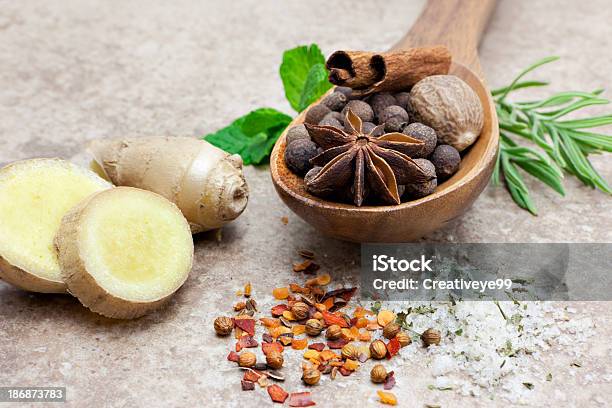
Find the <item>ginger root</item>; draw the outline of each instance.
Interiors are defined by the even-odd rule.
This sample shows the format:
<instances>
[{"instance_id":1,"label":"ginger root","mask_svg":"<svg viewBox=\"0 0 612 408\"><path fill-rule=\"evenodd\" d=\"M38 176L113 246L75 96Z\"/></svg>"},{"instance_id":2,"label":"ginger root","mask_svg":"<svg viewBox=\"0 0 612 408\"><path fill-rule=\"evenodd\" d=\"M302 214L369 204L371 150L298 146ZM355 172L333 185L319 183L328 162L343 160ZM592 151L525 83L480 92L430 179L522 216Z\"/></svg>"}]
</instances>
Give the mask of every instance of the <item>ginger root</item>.
<instances>
[{"instance_id":1,"label":"ginger root","mask_svg":"<svg viewBox=\"0 0 612 408\"><path fill-rule=\"evenodd\" d=\"M129 187L117 187L93 195L74 207L63 219L55 240L62 277L70 293L77 297L83 305L93 311L108 317L125 319L139 317L167 303L173 294L183 285L192 267L194 245L189 225L177 207L160 195L147 191Z\"/></svg>"},{"instance_id":2,"label":"ginger root","mask_svg":"<svg viewBox=\"0 0 612 408\"><path fill-rule=\"evenodd\" d=\"M61 277L59 265L53 244L54 237L60 225L62 217L75 205L93 193L112 188L112 185L89 170L59 159L33 159L13 163L0 170L0 277L7 282L26 290L47 293L66 293L66 286Z\"/></svg>"},{"instance_id":3,"label":"ginger root","mask_svg":"<svg viewBox=\"0 0 612 408\"><path fill-rule=\"evenodd\" d=\"M95 159L93 169L116 185L135 187L155 192L175 203L180 209L189 223L193 233L219 228L228 222L238 217L245 209L248 199L248 187L242 173L242 159L237 155L231 155L202 140L184 137L146 137L117 140L95 140L88 146Z\"/></svg>"}]
</instances>

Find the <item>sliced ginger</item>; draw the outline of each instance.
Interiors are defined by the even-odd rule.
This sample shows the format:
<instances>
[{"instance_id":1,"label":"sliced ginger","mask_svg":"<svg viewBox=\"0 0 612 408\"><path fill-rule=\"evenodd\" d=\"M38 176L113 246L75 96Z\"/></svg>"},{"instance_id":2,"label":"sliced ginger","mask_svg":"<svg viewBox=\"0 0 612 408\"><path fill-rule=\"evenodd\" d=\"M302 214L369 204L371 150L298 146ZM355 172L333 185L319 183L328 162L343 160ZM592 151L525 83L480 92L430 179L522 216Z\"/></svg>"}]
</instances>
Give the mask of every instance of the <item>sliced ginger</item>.
<instances>
[{"instance_id":1,"label":"sliced ginger","mask_svg":"<svg viewBox=\"0 0 612 408\"><path fill-rule=\"evenodd\" d=\"M0 278L25 290L50 293L63 293L66 289L60 274L60 269L53 244L53 239L60 225L62 217L74 206L92 193L109 188L112 185L88 170L59 159L33 159L14 163L5 167L0 170Z\"/></svg>"},{"instance_id":2,"label":"sliced ginger","mask_svg":"<svg viewBox=\"0 0 612 408\"><path fill-rule=\"evenodd\" d=\"M189 224L176 206L158 194L129 187L119 187L96 194L73 209L64 219L56 239L62 275L71 293L90 309L105 316L116 318L135 318L143 315L167 302L172 294L185 282L192 265L194 247Z\"/></svg>"}]
</instances>

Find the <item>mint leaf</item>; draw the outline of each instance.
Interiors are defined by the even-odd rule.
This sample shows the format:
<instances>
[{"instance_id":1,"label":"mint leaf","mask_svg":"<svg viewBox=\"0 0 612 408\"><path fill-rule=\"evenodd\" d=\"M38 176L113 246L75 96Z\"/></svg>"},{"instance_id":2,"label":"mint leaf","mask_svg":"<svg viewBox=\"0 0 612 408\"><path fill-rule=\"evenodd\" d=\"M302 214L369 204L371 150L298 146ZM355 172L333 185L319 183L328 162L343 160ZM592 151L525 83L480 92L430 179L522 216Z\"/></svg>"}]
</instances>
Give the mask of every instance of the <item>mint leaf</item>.
<instances>
[{"instance_id":1,"label":"mint leaf","mask_svg":"<svg viewBox=\"0 0 612 408\"><path fill-rule=\"evenodd\" d=\"M242 158L245 165L256 164L262 163L269 155L276 141L282 132L291 121L291 117L274 109L268 108L261 108L239 118L227 126L213 133L204 136L204 140L214 145L231 154L239 154Z\"/></svg>"},{"instance_id":2,"label":"mint leaf","mask_svg":"<svg viewBox=\"0 0 612 408\"><path fill-rule=\"evenodd\" d=\"M308 74L300 97L299 108L300 113L311 104L317 100L328 90L333 86L328 79L328 72L324 64L314 64Z\"/></svg>"},{"instance_id":3,"label":"mint leaf","mask_svg":"<svg viewBox=\"0 0 612 408\"><path fill-rule=\"evenodd\" d=\"M251 112L244 117L244 121L241 126L243 132L248 136L253 136L259 133L264 132L281 125L287 126L291 122L292 118L289 116L281 112L271 108L261 108Z\"/></svg>"},{"instance_id":4,"label":"mint leaf","mask_svg":"<svg viewBox=\"0 0 612 408\"><path fill-rule=\"evenodd\" d=\"M300 104L303 92L309 73L314 65L319 64L325 64L325 58L318 46L314 43L309 46L301 46L285 51L283 55L283 60L280 69L280 74L284 87L286 97L293 109L299 112L304 109Z\"/></svg>"}]
</instances>

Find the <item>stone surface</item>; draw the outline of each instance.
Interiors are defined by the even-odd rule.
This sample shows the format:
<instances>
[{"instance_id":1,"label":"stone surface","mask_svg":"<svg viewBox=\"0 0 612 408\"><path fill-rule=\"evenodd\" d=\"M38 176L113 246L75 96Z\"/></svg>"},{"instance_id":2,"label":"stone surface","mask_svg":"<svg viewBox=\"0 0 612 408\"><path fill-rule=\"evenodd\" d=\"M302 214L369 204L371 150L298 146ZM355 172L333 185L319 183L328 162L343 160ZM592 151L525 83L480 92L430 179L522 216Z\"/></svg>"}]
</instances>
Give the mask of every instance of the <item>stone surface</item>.
<instances>
[{"instance_id":1,"label":"stone surface","mask_svg":"<svg viewBox=\"0 0 612 408\"><path fill-rule=\"evenodd\" d=\"M389 1L324 1L295 2L277 1L206 2L190 1L26 1L0 3L0 164L37 156L61 156L85 165L89 159L83 148L88 140L107 137L157 135L201 135L218 128L254 108L267 105L289 112L277 71L283 49L315 41L328 53L336 49L385 49L395 42L415 19L423 2ZM267 167L245 169L251 189L250 205L242 217L224 230L221 243L211 233L196 238L196 264L189 280L167 309L136 321L118 322L93 315L68 296L27 294L0 282L0 386L67 386L70 406L189 406L257 406L271 403L266 392L241 393L238 371L225 358L233 342L215 338L211 323L218 314L229 313L237 289L251 280L257 300L266 305L271 302L271 288L297 280L290 267L297 248L309 248L319 254L322 270L331 273L337 283L357 281L359 246L323 238L284 207L272 189ZM543 56L555 54L564 58L536 75L553 81L551 89L595 89L609 84L612 65L612 11L605 0L591 1L501 1L481 47L482 63L491 87L505 84L520 70ZM610 242L612 238L612 203L610 198L567 177L565 199L536 183L528 183L541 214L536 218L517 208L503 189L487 188L469 213L444 230L426 238L433 241L468 242ZM554 374L554 381L537 383L529 400L532 406L595 406L611 396L610 303L572 303L579 316L592 316L597 332L584 347L589 350L580 369L567 370L574 357L557 346L539 356ZM502 399L482 399L426 389L433 382L429 369L418 358L396 374L400 385L394 391L404 405L478 406L507 405ZM375 387L367 381L368 369L333 384L326 380L313 389L318 406L346 407L358 401L375 406ZM286 363L287 389L302 390L295 355ZM610 155L592 158L605 179L612 180Z\"/></svg>"}]
</instances>

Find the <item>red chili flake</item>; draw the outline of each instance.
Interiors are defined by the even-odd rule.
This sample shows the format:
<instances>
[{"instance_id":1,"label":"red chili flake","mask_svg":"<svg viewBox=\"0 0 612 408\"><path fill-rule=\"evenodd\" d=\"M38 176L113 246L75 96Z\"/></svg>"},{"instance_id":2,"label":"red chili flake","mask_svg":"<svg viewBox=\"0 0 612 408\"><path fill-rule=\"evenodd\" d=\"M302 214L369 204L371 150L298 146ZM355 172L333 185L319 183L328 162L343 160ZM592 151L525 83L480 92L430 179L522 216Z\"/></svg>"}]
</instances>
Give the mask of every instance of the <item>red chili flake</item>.
<instances>
[{"instance_id":1,"label":"red chili flake","mask_svg":"<svg viewBox=\"0 0 612 408\"><path fill-rule=\"evenodd\" d=\"M288 403L290 407L304 407L313 406L317 404L312 401L310 392L300 392L298 393L291 393L289 399L289 403Z\"/></svg>"},{"instance_id":2,"label":"red chili flake","mask_svg":"<svg viewBox=\"0 0 612 408\"><path fill-rule=\"evenodd\" d=\"M241 382L242 390L245 391L255 390L254 382L242 380Z\"/></svg>"},{"instance_id":3,"label":"red chili flake","mask_svg":"<svg viewBox=\"0 0 612 408\"><path fill-rule=\"evenodd\" d=\"M253 337L249 336L242 336L238 341L236 344L236 352L240 352L243 348L250 348L257 347L258 343Z\"/></svg>"},{"instance_id":4,"label":"red chili flake","mask_svg":"<svg viewBox=\"0 0 612 408\"><path fill-rule=\"evenodd\" d=\"M308 346L309 349L313 349L319 352L320 352L325 348L325 344L323 343L313 343Z\"/></svg>"},{"instance_id":5,"label":"red chili flake","mask_svg":"<svg viewBox=\"0 0 612 408\"><path fill-rule=\"evenodd\" d=\"M274 384L267 387L268 394L269 394L273 402L275 402L284 403L287 398L289 395L288 393L284 391L281 387L276 384Z\"/></svg>"},{"instance_id":6,"label":"red chili flake","mask_svg":"<svg viewBox=\"0 0 612 408\"><path fill-rule=\"evenodd\" d=\"M389 359L398 353L401 348L401 344L396 338L392 338L387 344L387 359Z\"/></svg>"},{"instance_id":7,"label":"red chili flake","mask_svg":"<svg viewBox=\"0 0 612 408\"><path fill-rule=\"evenodd\" d=\"M394 371L390 371L392 372L389 372L383 386L384 388L384 390L391 390L395 385L396 384L394 375Z\"/></svg>"},{"instance_id":8,"label":"red chili flake","mask_svg":"<svg viewBox=\"0 0 612 408\"><path fill-rule=\"evenodd\" d=\"M277 351L281 353L283 352L284 348L282 344L278 342L274 342L270 343L262 343L262 350L265 355L266 355L271 351Z\"/></svg>"},{"instance_id":9,"label":"red chili flake","mask_svg":"<svg viewBox=\"0 0 612 408\"><path fill-rule=\"evenodd\" d=\"M271 308L271 314L275 317L277 317L282 316L282 315L284 311L288 310L288 306L285 304L280 304Z\"/></svg>"},{"instance_id":10,"label":"red chili flake","mask_svg":"<svg viewBox=\"0 0 612 408\"><path fill-rule=\"evenodd\" d=\"M243 381L256 382L257 382L261 375L254 371L249 369L250 370L245 370Z\"/></svg>"},{"instance_id":11,"label":"red chili flake","mask_svg":"<svg viewBox=\"0 0 612 408\"><path fill-rule=\"evenodd\" d=\"M235 351L230 351L230 352L227 357L227 359L228 361L237 362L239 361L239 357L238 353L234 352Z\"/></svg>"},{"instance_id":12,"label":"red chili flake","mask_svg":"<svg viewBox=\"0 0 612 408\"><path fill-rule=\"evenodd\" d=\"M350 342L346 339L338 339L340 340L329 341L327 342L327 346L331 349L340 349Z\"/></svg>"},{"instance_id":13,"label":"red chili flake","mask_svg":"<svg viewBox=\"0 0 612 408\"><path fill-rule=\"evenodd\" d=\"M343 367L339 367L339 372L344 376L348 376L352 374L354 372Z\"/></svg>"},{"instance_id":14,"label":"red chili flake","mask_svg":"<svg viewBox=\"0 0 612 408\"><path fill-rule=\"evenodd\" d=\"M235 327L236 326L246 332L249 336L254 336L255 332L255 320L251 318L245 318L243 319L234 319L235 323Z\"/></svg>"},{"instance_id":15,"label":"red chili flake","mask_svg":"<svg viewBox=\"0 0 612 408\"><path fill-rule=\"evenodd\" d=\"M327 326L330 326L335 324L341 327L342 328L347 328L349 327L347 321L341 317L329 312L325 311L322 312L323 318Z\"/></svg>"},{"instance_id":16,"label":"red chili flake","mask_svg":"<svg viewBox=\"0 0 612 408\"><path fill-rule=\"evenodd\" d=\"M351 288L343 288L330 291L325 294L321 300L321 302L325 301L326 299L335 297L339 297L346 301L347 302L349 302L356 291L357 287L353 287Z\"/></svg>"}]
</instances>

